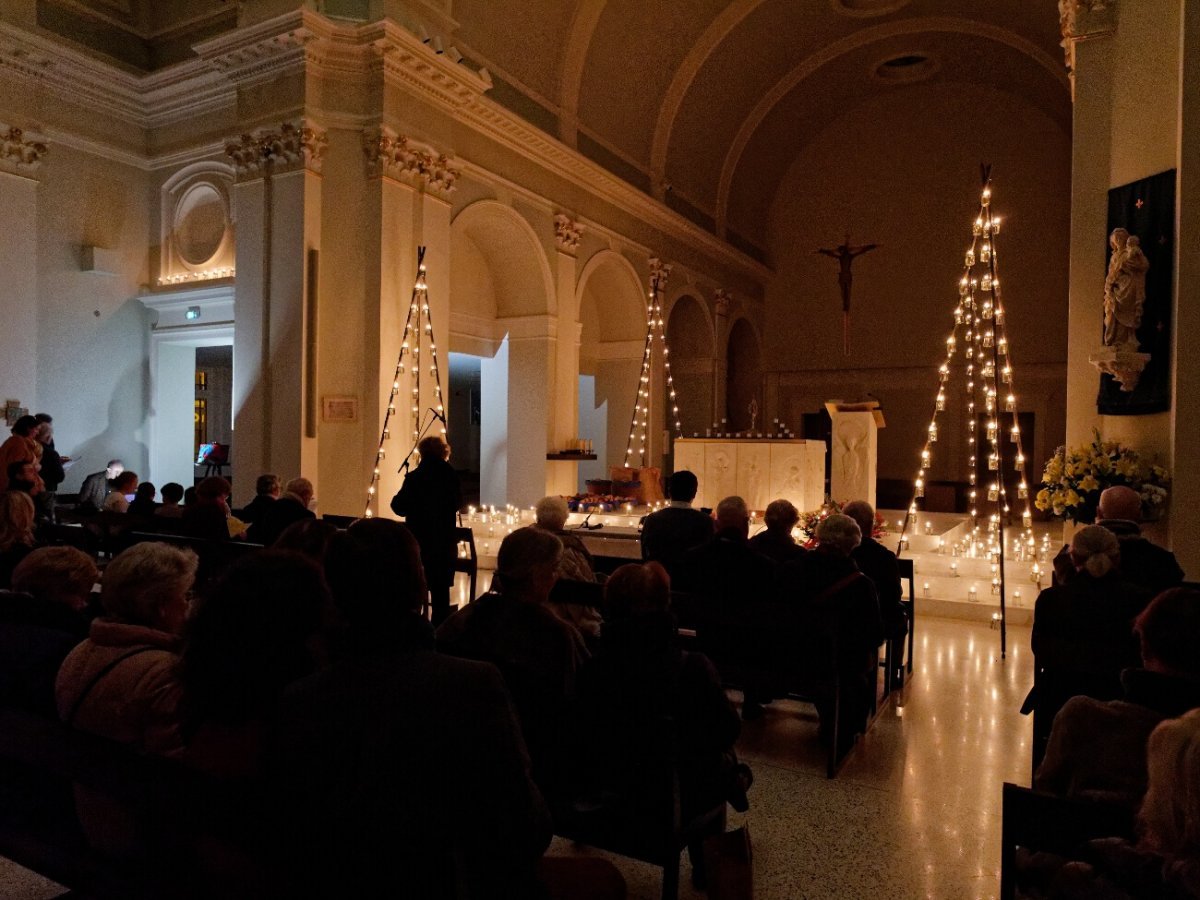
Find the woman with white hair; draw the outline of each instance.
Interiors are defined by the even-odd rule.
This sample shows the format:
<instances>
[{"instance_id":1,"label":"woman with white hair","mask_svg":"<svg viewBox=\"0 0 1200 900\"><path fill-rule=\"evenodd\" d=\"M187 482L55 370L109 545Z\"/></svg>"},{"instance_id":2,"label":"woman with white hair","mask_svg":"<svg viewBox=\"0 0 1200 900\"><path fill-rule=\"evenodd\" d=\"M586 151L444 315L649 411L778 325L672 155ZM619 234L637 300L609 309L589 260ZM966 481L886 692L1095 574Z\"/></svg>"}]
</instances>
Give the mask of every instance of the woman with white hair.
<instances>
[{"instance_id":1,"label":"woman with white hair","mask_svg":"<svg viewBox=\"0 0 1200 900\"><path fill-rule=\"evenodd\" d=\"M836 637L836 666L842 689L842 701L840 713L841 733L836 737L841 749L848 749L856 734L864 731L873 699L878 669L878 649L885 636L875 589L871 581L860 572L851 555L861 540L861 530L854 520L842 514L833 514L822 520L816 530L817 547L810 553L781 567L778 579L780 598L792 614L796 639L803 640L817 633ZM834 710L831 697L819 697L816 704L820 718L823 739L832 741L835 737L831 732ZM827 648L811 647L806 652L814 655Z\"/></svg>"},{"instance_id":2,"label":"woman with white hair","mask_svg":"<svg viewBox=\"0 0 1200 900\"><path fill-rule=\"evenodd\" d=\"M60 717L69 725L149 752L168 753L180 748L176 716L178 689L175 673L182 629L188 610L198 560L193 552L161 543L146 542L134 545L117 556L103 573L101 601L105 614L92 623L88 637L67 656L57 677L56 700Z\"/></svg>"},{"instance_id":3,"label":"woman with white hair","mask_svg":"<svg viewBox=\"0 0 1200 900\"><path fill-rule=\"evenodd\" d=\"M592 556L577 536L564 530L569 512L565 499L559 496L546 496L536 504L536 527L554 535L560 540L563 549L558 568L558 577L561 581L593 583L597 581L593 566ZM593 645L600 637L603 620L599 610L587 604L574 602L554 602L549 605L555 614L575 627Z\"/></svg>"},{"instance_id":4,"label":"woman with white hair","mask_svg":"<svg viewBox=\"0 0 1200 900\"><path fill-rule=\"evenodd\" d=\"M198 561L195 553L166 544L149 542L136 544L118 555L103 573L101 601L105 614L93 622L87 638L68 654L59 671L54 690L59 716L66 724L152 754L176 756L183 751L179 717L180 686L177 677L181 633L188 611ZM102 793L76 785L76 808L89 843L102 852L122 858L146 852L139 834L141 826L128 809Z\"/></svg>"},{"instance_id":5,"label":"woman with white hair","mask_svg":"<svg viewBox=\"0 0 1200 900\"><path fill-rule=\"evenodd\" d=\"M1042 760L1054 717L1070 697L1082 695L1108 701L1121 696L1120 671L1140 663L1138 645L1133 632L1133 621L1153 597L1149 591L1124 580L1120 573L1120 548L1117 537L1104 527L1092 524L1077 532L1070 545L1070 561L1077 574L1066 584L1047 587L1036 599L1031 643L1035 658L1035 684L1022 710L1035 712L1033 762L1035 770Z\"/></svg>"}]
</instances>

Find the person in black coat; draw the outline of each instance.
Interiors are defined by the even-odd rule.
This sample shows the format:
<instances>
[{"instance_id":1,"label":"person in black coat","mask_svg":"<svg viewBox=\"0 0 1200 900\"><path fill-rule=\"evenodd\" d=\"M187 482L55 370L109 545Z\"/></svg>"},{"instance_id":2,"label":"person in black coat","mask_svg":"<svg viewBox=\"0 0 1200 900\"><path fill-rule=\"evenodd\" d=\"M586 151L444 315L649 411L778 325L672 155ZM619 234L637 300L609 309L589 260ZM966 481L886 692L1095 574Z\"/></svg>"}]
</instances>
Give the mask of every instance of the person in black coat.
<instances>
[{"instance_id":1,"label":"person in black coat","mask_svg":"<svg viewBox=\"0 0 1200 900\"><path fill-rule=\"evenodd\" d=\"M1140 652L1133 633L1133 620L1147 606L1152 596L1148 590L1123 579L1120 572L1120 545L1109 529L1094 524L1081 529L1073 538L1070 553L1076 572L1067 584L1051 586L1040 593L1035 603L1031 641L1035 659L1035 684L1021 711L1034 711L1034 768L1041 762L1054 717L1070 697L1084 695L1100 700L1113 700L1121 695L1120 674L1126 667L1140 665Z\"/></svg>"},{"instance_id":2,"label":"person in black coat","mask_svg":"<svg viewBox=\"0 0 1200 900\"><path fill-rule=\"evenodd\" d=\"M288 482L284 494L278 499L270 502L256 518L247 531L248 542L272 546L279 537L289 526L298 521L315 519L315 515L309 507L314 496L314 488L310 479L299 477Z\"/></svg>"},{"instance_id":3,"label":"person in black coat","mask_svg":"<svg viewBox=\"0 0 1200 900\"><path fill-rule=\"evenodd\" d=\"M772 589L776 565L768 558L752 550L748 543L749 513L743 498L734 496L722 499L716 509L716 532L709 541L684 553L678 564L678 575L671 583L698 600L695 614L697 631L701 646L726 677L740 683L744 690L743 717L752 720L762 715L762 704L769 701L774 692L770 658L762 652L764 636L772 633Z\"/></svg>"},{"instance_id":4,"label":"person in black coat","mask_svg":"<svg viewBox=\"0 0 1200 900\"><path fill-rule=\"evenodd\" d=\"M792 503L784 499L778 499L770 503L765 510L764 517L766 528L750 539L749 544L754 551L770 558L779 565L797 558L807 553L804 547L796 542L792 533L800 518L799 512Z\"/></svg>"},{"instance_id":5,"label":"person in black coat","mask_svg":"<svg viewBox=\"0 0 1200 900\"><path fill-rule=\"evenodd\" d=\"M698 480L691 471L683 470L673 473L667 484L670 505L647 516L642 524L641 547L643 560L661 562L673 579L677 577L680 560L686 551L712 539L714 528L712 519L703 512L691 508L698 489Z\"/></svg>"},{"instance_id":6,"label":"person in black coat","mask_svg":"<svg viewBox=\"0 0 1200 900\"><path fill-rule=\"evenodd\" d=\"M282 485L279 476L271 473L259 475L256 481L256 495L253 500L240 510L237 518L249 524L254 522L264 515L280 497L282 490Z\"/></svg>"},{"instance_id":7,"label":"person in black coat","mask_svg":"<svg viewBox=\"0 0 1200 900\"><path fill-rule=\"evenodd\" d=\"M400 490L391 501L391 510L402 517L419 544L431 601L432 621L436 627L450 615L450 595L455 575L457 514L462 504L461 489L457 474L448 461L450 450L443 437L432 435L421 440L417 447L421 462L407 474Z\"/></svg>"},{"instance_id":8,"label":"person in black coat","mask_svg":"<svg viewBox=\"0 0 1200 900\"><path fill-rule=\"evenodd\" d=\"M294 685L281 702L266 769L273 787L282 870L296 880L288 896L307 898L342 896L406 896L445 900L466 894L480 898L537 897L533 871L552 834L545 802L530 777L529 762L514 706L499 672L490 664L436 654L433 631L420 613L427 595L416 542L405 525L384 519L360 520L334 539L326 558L326 578L348 628L345 646L333 666Z\"/></svg>"},{"instance_id":9,"label":"person in black coat","mask_svg":"<svg viewBox=\"0 0 1200 900\"><path fill-rule=\"evenodd\" d=\"M40 473L44 487L43 491L35 497L39 519L53 523L56 519L56 493L59 486L65 478L64 463L70 460L61 456L56 450L53 435L52 419L48 414L40 413L35 416L40 425L34 436L43 448Z\"/></svg>"},{"instance_id":10,"label":"person in black coat","mask_svg":"<svg viewBox=\"0 0 1200 900\"><path fill-rule=\"evenodd\" d=\"M15 707L53 717L57 715L54 690L57 673L67 654L88 635L89 621L85 609L98 575L97 567L86 553L72 547L48 547L32 551L17 566L13 574L13 591L0 591L0 707Z\"/></svg>"},{"instance_id":11,"label":"person in black coat","mask_svg":"<svg viewBox=\"0 0 1200 900\"><path fill-rule=\"evenodd\" d=\"M113 482L125 469L123 462L119 459L114 459L109 461L105 470L88 475L84 480L79 492L77 508L79 512L94 513L102 509L106 498L113 488Z\"/></svg>"},{"instance_id":12,"label":"person in black coat","mask_svg":"<svg viewBox=\"0 0 1200 900\"><path fill-rule=\"evenodd\" d=\"M800 646L800 661L807 667L821 670L834 665L841 685L841 733L835 737L842 744L852 744L854 735L864 730L873 699L878 669L878 648L886 638L873 583L858 568L851 555L861 540L861 531L853 518L835 513L822 520L816 530L817 547L802 558L781 567L777 583L779 598L788 611L788 626L780 630ZM815 698L825 740L834 740L832 732L832 695Z\"/></svg>"},{"instance_id":13,"label":"person in black coat","mask_svg":"<svg viewBox=\"0 0 1200 900\"><path fill-rule=\"evenodd\" d=\"M1098 504L1096 524L1102 526L1117 536L1120 547L1120 568L1123 579L1146 588L1154 595L1180 584L1184 578L1184 573L1173 553L1153 543L1141 535L1141 497L1137 492L1127 486L1115 486L1102 491ZM1069 547L1064 547L1053 561L1055 583L1063 584L1070 580L1076 571L1069 554Z\"/></svg>"}]
</instances>

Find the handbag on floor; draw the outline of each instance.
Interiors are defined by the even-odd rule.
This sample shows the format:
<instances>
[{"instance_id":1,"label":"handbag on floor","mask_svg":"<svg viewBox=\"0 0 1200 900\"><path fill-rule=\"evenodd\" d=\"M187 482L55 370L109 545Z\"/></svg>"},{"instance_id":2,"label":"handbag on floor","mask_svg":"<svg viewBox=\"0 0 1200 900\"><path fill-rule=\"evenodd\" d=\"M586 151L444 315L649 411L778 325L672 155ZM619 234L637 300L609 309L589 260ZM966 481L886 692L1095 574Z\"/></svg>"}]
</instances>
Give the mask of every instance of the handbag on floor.
<instances>
[{"instance_id":1,"label":"handbag on floor","mask_svg":"<svg viewBox=\"0 0 1200 900\"><path fill-rule=\"evenodd\" d=\"M705 839L703 846L707 877L709 900L753 900L754 893L753 886L752 855L750 834L747 825Z\"/></svg>"}]
</instances>

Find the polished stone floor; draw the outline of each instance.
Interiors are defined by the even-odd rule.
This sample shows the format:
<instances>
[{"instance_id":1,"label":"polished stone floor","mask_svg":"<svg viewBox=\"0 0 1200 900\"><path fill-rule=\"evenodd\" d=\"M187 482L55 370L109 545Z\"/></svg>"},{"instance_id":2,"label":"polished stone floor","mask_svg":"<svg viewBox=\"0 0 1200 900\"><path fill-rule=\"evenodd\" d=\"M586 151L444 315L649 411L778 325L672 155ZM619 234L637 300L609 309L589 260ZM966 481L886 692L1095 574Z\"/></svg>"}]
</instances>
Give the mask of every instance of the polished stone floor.
<instances>
[{"instance_id":1,"label":"polished stone floor","mask_svg":"<svg viewBox=\"0 0 1200 900\"><path fill-rule=\"evenodd\" d=\"M1010 628L1007 659L1000 660L999 633L980 623L919 617L915 671L898 701L886 710L835 780L827 780L816 738L815 711L801 703L773 704L763 719L744 727L738 751L757 774L748 814L731 814L730 825L748 824L753 842L755 887L757 900L822 900L826 898L927 898L973 900L998 897L1002 782L1029 783L1030 721L1018 712L1033 679L1028 627ZM628 881L630 900L656 900L660 895L657 869L614 858ZM690 887L686 861L680 898L704 898ZM554 852L573 852L559 841Z\"/></svg>"},{"instance_id":2,"label":"polished stone floor","mask_svg":"<svg viewBox=\"0 0 1200 900\"><path fill-rule=\"evenodd\" d=\"M999 659L999 634L984 624L921 617L917 624L916 668L905 690L885 711L835 781L826 779L812 707L797 703L774 703L762 720L745 726L738 751L756 772L749 813L731 815L731 827L747 823L753 840L756 896L760 900L811 900L872 897L977 900L998 896L1001 782L1029 783L1030 722L1017 712L1033 678L1028 628L1010 628L1007 660ZM9 900L45 900L62 890L0 859L0 896ZM659 871L651 867L615 858L627 880L631 900L659 900ZM703 898L691 888L685 861L680 898ZM556 840L552 853L583 852Z\"/></svg>"}]
</instances>

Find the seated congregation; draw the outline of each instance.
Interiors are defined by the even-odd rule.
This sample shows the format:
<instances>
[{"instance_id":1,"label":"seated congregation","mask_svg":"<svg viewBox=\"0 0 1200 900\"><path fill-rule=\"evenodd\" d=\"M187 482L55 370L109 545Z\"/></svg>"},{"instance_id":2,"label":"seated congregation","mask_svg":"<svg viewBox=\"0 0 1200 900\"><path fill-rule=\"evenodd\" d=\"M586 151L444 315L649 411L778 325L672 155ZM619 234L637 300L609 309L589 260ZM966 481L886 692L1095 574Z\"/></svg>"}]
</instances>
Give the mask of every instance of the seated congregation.
<instances>
[{"instance_id":1,"label":"seated congregation","mask_svg":"<svg viewBox=\"0 0 1200 900\"><path fill-rule=\"evenodd\" d=\"M501 544L491 590L432 626L425 548L407 525L384 519L360 519L342 531L307 511L312 485L265 476L243 516L278 533L208 572L189 544L145 533L110 547L110 559L52 543L55 532L20 489L0 493L0 554L11 561L0 591L0 711L62 724L198 779L177 795L204 803L149 811L67 767L51 788L81 847L120 868L160 855L141 875L167 878L164 895L180 888L180 871L194 896L329 896L407 891L422 897L619 897L625 894L620 872L602 859L544 857L552 833L662 865L665 896L675 896L681 850L688 849L694 885L706 884L704 840L726 831L726 806L747 810L753 774L734 752L742 723L725 690L731 683L745 690L744 718L760 716L761 705L802 687L819 709L826 741L850 745L867 724L882 640L903 627L898 578L878 589L853 561L863 531L846 515L823 521L812 552L793 543L784 563L749 546L749 513L740 497L725 498L713 516L689 508L696 478L679 472L672 480L672 506L646 519L645 561L597 575L591 553L566 529L566 502L546 497L537 507L537 525L515 530ZM195 547L230 539L229 482L202 480L175 523L190 524ZM18 740L0 743L6 775L47 777L35 752ZM768 515L771 539L783 547L798 514L783 500ZM23 826L21 802L13 802L0 834ZM692 619L692 644L682 643L675 605ZM897 606L881 616L877 594Z\"/></svg>"},{"instance_id":2,"label":"seated congregation","mask_svg":"<svg viewBox=\"0 0 1200 900\"><path fill-rule=\"evenodd\" d=\"M1182 573L1171 554L1140 537L1137 524L1139 505L1134 492L1119 487L1107 489L1101 499L1099 524L1083 527L1056 561L1056 584L1042 591L1036 602L1032 637L1036 680L1022 711L1034 713L1033 792L1005 785L1004 897L1200 897L1200 848L1194 840L1200 818L1195 792L1200 776L1200 666L1194 649L1200 641L1200 589L1181 585Z\"/></svg>"}]
</instances>

